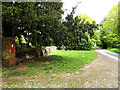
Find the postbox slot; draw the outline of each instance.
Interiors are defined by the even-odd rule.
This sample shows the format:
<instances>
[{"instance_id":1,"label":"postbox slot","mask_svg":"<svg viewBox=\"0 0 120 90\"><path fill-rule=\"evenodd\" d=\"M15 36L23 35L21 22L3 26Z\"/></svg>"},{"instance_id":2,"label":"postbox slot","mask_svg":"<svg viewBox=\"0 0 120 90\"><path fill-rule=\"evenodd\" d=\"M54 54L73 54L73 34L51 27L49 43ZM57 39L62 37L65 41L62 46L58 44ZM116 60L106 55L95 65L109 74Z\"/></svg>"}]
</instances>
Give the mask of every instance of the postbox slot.
<instances>
[{"instance_id":1,"label":"postbox slot","mask_svg":"<svg viewBox=\"0 0 120 90\"><path fill-rule=\"evenodd\" d=\"M12 44L12 49L13 47L13 42Z\"/></svg>"},{"instance_id":2,"label":"postbox slot","mask_svg":"<svg viewBox=\"0 0 120 90\"><path fill-rule=\"evenodd\" d=\"M14 53L14 40L11 40L11 53Z\"/></svg>"}]
</instances>

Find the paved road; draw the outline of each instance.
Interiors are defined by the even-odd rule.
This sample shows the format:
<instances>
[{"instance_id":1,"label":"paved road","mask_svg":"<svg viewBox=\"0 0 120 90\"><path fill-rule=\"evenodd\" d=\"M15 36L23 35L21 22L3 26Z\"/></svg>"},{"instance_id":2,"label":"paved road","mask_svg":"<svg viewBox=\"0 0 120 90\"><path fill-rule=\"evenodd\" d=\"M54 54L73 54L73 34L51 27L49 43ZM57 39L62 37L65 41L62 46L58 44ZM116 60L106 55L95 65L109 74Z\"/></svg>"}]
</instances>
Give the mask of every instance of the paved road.
<instances>
[{"instance_id":1,"label":"paved road","mask_svg":"<svg viewBox=\"0 0 120 90\"><path fill-rule=\"evenodd\" d=\"M101 54L105 56L106 57L110 58L114 60L118 60L120 58L118 58L120 55L120 54L114 53L104 49L100 49L99 47L95 46L96 51Z\"/></svg>"},{"instance_id":2,"label":"paved road","mask_svg":"<svg viewBox=\"0 0 120 90\"><path fill-rule=\"evenodd\" d=\"M100 62L98 63L101 63L105 65L107 67L104 67L104 71L108 72L109 74L108 76L107 73L104 72L105 76L109 78L108 81L111 83L108 83L108 86L106 82L106 86L115 87L117 86L118 88L118 83L120 83L120 79L119 81L120 78L119 79L118 76L119 75L119 78L120 76L120 74L117 73L119 73L120 71L118 71L119 69L118 68L120 65L120 54L114 53L104 49L100 49L99 47L95 46L96 51L98 52L98 56L97 56L96 60Z\"/></svg>"}]
</instances>

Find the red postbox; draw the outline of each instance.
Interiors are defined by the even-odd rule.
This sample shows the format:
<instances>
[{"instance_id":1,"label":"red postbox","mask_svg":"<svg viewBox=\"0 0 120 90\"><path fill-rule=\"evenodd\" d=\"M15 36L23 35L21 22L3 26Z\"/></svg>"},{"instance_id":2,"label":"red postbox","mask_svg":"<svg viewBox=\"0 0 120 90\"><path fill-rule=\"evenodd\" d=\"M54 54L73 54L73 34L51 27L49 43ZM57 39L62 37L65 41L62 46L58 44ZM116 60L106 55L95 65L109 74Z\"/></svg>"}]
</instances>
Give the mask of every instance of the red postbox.
<instances>
[{"instance_id":1,"label":"red postbox","mask_svg":"<svg viewBox=\"0 0 120 90\"><path fill-rule=\"evenodd\" d=\"M14 53L14 40L11 40L11 53Z\"/></svg>"}]
</instances>

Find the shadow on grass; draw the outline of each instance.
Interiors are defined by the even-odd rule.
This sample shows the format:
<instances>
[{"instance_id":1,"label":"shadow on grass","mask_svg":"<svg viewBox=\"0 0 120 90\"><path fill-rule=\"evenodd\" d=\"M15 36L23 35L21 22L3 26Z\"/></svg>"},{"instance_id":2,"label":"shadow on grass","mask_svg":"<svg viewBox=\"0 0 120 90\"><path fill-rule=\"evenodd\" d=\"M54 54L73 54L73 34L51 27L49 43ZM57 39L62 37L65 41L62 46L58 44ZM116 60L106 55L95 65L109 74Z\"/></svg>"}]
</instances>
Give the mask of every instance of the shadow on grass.
<instances>
[{"instance_id":1,"label":"shadow on grass","mask_svg":"<svg viewBox=\"0 0 120 90\"><path fill-rule=\"evenodd\" d=\"M15 76L26 75L30 76L34 74L38 74L36 73L40 74L55 73L67 72L67 73L75 71L79 69L85 65L83 64L87 64L89 63L93 60L96 55L95 51L94 53L92 52L93 53L87 52L88 53L84 52L80 53L72 52L71 53L67 52L67 54L62 52L61 51L60 55L48 55L43 57L37 58L33 58L29 60L24 61L26 62L21 62L21 65L18 65L17 68L12 68L12 67L8 69L5 70L9 70L6 72L4 72L5 69L3 69L4 74L3 73L3 77L8 77Z\"/></svg>"},{"instance_id":2,"label":"shadow on grass","mask_svg":"<svg viewBox=\"0 0 120 90\"><path fill-rule=\"evenodd\" d=\"M68 57L64 57L59 55L52 55L44 57L46 58L46 61L54 61L61 62Z\"/></svg>"},{"instance_id":3,"label":"shadow on grass","mask_svg":"<svg viewBox=\"0 0 120 90\"><path fill-rule=\"evenodd\" d=\"M38 72L41 72L42 69L44 73L44 70L47 74L48 73L50 72L48 71L53 69L53 65L55 65L57 63L61 63L62 65L63 61L64 59L65 61L65 57L64 57L57 55L51 55L43 57L39 58L37 58L35 59L37 60L33 60L36 58L29 60L25 62L21 62L21 65L19 66L17 65L16 67L6 68L5 68L1 71L6 73L3 73L3 78L8 78L12 76L18 76L25 75L32 76L30 75L34 74ZM27 67L27 69L26 70L22 70L22 67L23 68ZM17 69L21 69L20 71L17 71ZM32 60L32 62L30 61ZM6 71L8 72L5 72Z\"/></svg>"}]
</instances>

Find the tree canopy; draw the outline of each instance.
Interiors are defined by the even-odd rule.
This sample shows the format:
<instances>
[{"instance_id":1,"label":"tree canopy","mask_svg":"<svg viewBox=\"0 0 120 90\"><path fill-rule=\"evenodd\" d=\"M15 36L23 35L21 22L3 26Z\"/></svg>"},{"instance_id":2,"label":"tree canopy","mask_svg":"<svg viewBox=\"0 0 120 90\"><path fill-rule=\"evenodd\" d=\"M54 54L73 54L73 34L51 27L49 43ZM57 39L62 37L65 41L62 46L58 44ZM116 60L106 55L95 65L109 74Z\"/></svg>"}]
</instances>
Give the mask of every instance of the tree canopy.
<instances>
[{"instance_id":1,"label":"tree canopy","mask_svg":"<svg viewBox=\"0 0 120 90\"><path fill-rule=\"evenodd\" d=\"M119 38L118 40L119 36L118 31L119 31L118 24L119 26L118 22L120 19L118 16L118 5L115 5L108 14L104 22L103 22L101 27L100 28L101 34L100 38L101 36L100 40L101 40L103 44L103 48L114 47L119 47L120 45Z\"/></svg>"},{"instance_id":2,"label":"tree canopy","mask_svg":"<svg viewBox=\"0 0 120 90\"><path fill-rule=\"evenodd\" d=\"M66 19L67 20L63 22L65 33L65 37L64 44L67 48L71 49L82 50L88 50L93 49L94 41L92 40L94 35L94 29L97 28L97 25L93 19L92 19L87 15L83 15L75 16L77 17L73 18L74 11L75 13L75 9L74 7L70 14L67 15Z\"/></svg>"},{"instance_id":3,"label":"tree canopy","mask_svg":"<svg viewBox=\"0 0 120 90\"><path fill-rule=\"evenodd\" d=\"M15 3L4 3L2 4L3 12L3 19L2 17L3 25L3 36L8 37L18 37L20 42L19 44L21 44L20 37L21 39L21 35L25 35L24 36L29 44L29 41L33 46L37 46L50 45L52 44L53 33L54 35L58 27L59 29L59 24L61 23L62 13L63 15L63 10L61 9L63 4L62 2L28 2L27 3L21 2L17 2Z\"/></svg>"},{"instance_id":4,"label":"tree canopy","mask_svg":"<svg viewBox=\"0 0 120 90\"><path fill-rule=\"evenodd\" d=\"M6 37L12 37L17 38L16 43L19 49L20 48L23 46L23 43L26 43L26 46L29 47L38 47L55 45L59 47L64 46L68 49L74 49L78 50L79 49L84 50L88 50L93 49L94 41L93 39L94 35L95 28L97 28L97 25L93 19L86 15L81 15L77 16L74 18L73 16L77 7L78 6L73 7L71 13L66 16L66 21L63 21L62 19L62 15L64 12L62 9L63 3L61 2L26 2L28 3L22 2L15 2L14 4L10 2L9 3L5 3L5 1L2 5L2 9L3 31L3 36ZM22 42L23 38L23 35L25 39L24 42Z\"/></svg>"}]
</instances>

